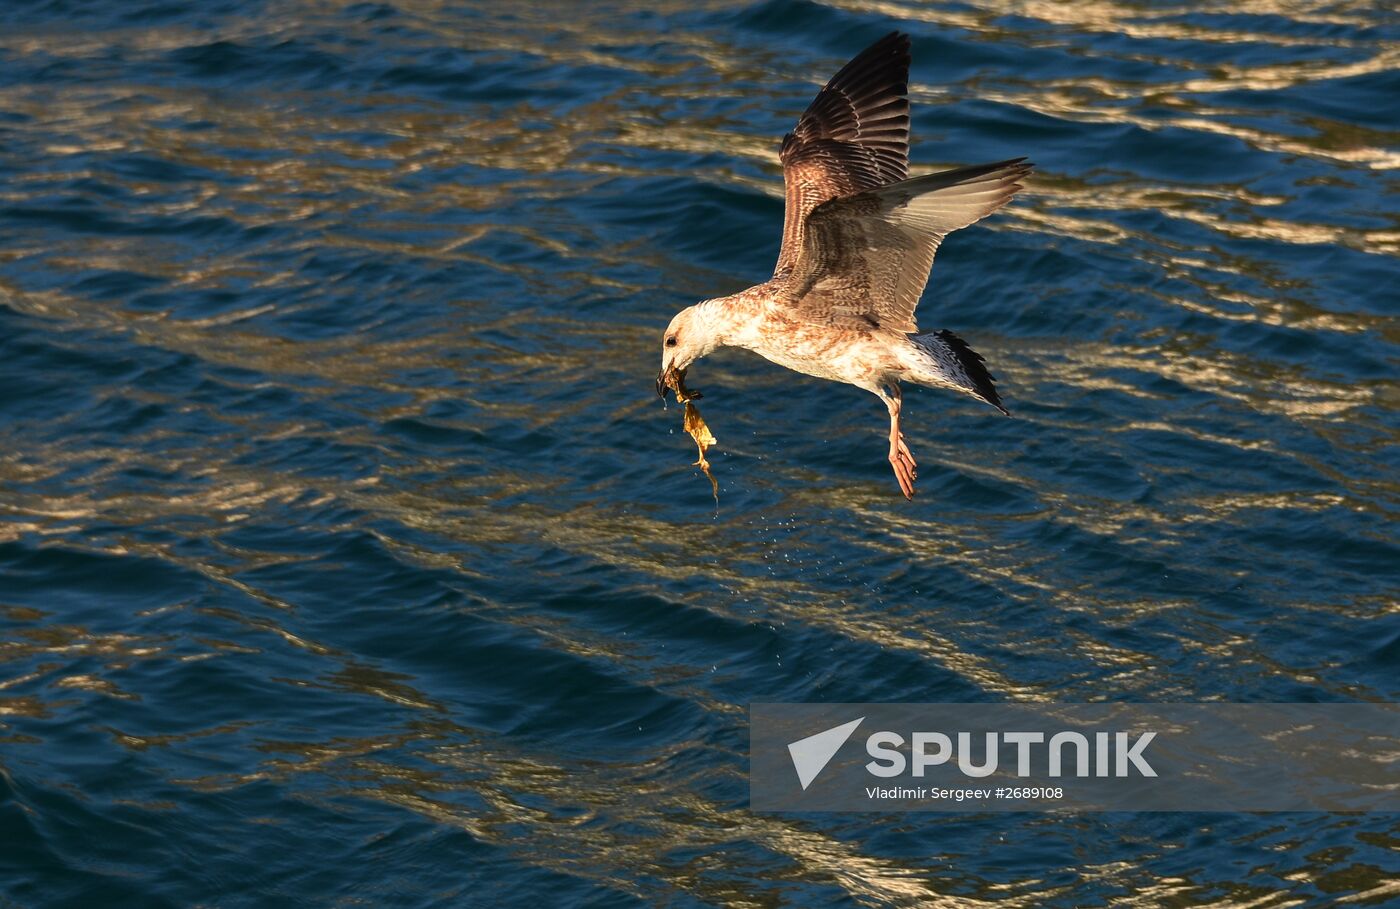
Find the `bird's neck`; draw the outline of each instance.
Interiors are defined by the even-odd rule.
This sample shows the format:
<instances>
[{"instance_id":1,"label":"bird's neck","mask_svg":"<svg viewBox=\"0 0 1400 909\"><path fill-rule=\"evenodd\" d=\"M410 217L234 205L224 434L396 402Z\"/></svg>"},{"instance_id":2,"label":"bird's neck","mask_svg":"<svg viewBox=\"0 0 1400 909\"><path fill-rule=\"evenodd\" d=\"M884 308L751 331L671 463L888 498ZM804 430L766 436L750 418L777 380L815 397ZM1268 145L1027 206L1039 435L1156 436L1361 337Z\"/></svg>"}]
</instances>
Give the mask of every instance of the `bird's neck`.
<instances>
[{"instance_id":1,"label":"bird's neck","mask_svg":"<svg viewBox=\"0 0 1400 909\"><path fill-rule=\"evenodd\" d=\"M697 305L702 320L718 347L730 346L752 349L758 340L758 325L761 320L765 299L758 286L733 295L707 300Z\"/></svg>"}]
</instances>

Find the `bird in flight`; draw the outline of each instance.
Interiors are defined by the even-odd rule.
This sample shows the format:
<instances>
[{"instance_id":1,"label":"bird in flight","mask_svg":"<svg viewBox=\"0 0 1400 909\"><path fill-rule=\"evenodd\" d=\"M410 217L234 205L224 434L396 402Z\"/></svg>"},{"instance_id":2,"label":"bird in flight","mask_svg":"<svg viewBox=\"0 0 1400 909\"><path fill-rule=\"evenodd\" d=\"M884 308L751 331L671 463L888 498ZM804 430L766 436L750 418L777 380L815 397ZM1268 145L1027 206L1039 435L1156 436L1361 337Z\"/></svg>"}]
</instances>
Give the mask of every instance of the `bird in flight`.
<instances>
[{"instance_id":1,"label":"bird in flight","mask_svg":"<svg viewBox=\"0 0 1400 909\"><path fill-rule=\"evenodd\" d=\"M972 224L1006 204L1033 168L1023 157L908 178L910 37L897 31L871 45L840 70L817 95L780 147L785 187L785 220L779 257L771 279L735 294L703 301L678 312L665 331L657 393L664 397L668 386L680 389L688 366L721 347L742 347L796 372L855 385L879 396L890 413L889 460L904 496L913 499L916 464L901 435L901 381L965 392L1007 414L981 356L950 330L919 331L914 315L939 245L950 232Z\"/></svg>"}]
</instances>

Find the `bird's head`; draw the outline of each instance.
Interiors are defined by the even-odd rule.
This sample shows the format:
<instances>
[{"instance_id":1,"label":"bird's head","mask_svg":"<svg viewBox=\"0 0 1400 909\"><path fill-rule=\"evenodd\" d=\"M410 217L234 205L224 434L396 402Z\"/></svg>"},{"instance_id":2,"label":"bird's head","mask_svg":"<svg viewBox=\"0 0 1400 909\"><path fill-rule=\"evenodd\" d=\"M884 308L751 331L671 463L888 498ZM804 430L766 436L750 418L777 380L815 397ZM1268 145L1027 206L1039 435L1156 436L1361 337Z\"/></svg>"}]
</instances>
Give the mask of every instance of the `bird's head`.
<instances>
[{"instance_id":1,"label":"bird's head","mask_svg":"<svg viewBox=\"0 0 1400 909\"><path fill-rule=\"evenodd\" d=\"M659 395L665 398L668 376L674 371L683 378L685 371L692 363L714 351L721 343L716 319L706 305L707 301L688 307L680 312L672 319L663 336L661 370L657 378L656 388Z\"/></svg>"}]
</instances>

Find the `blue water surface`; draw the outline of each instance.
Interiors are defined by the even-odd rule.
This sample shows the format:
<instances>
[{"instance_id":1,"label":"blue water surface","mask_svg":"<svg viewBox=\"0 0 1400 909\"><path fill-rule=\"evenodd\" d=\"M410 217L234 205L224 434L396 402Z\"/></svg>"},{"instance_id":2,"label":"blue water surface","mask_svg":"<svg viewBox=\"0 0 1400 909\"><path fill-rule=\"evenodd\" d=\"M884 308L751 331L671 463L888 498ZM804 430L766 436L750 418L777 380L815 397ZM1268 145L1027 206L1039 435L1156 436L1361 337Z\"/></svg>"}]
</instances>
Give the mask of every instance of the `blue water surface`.
<instances>
[{"instance_id":1,"label":"blue water surface","mask_svg":"<svg viewBox=\"0 0 1400 909\"><path fill-rule=\"evenodd\" d=\"M15 0L0 7L0 899L3 907L528 906L1371 906L1400 904L1400 821L1393 815L1131 814L757 815L747 811L747 704L753 701L1392 701L1400 699L1400 439L1395 368L1400 347L1400 16L1385 5L1273 0L1201 4L760 0L599 4L304 0ZM946 241L919 314L922 327L954 329L987 357L1014 418L945 391L910 389L905 429L921 470L918 499L905 503L885 462L885 409L868 393L796 375L741 352L720 352L691 370L715 436L718 512L675 408L663 411L652 389L664 325L678 308L764 279L776 257L783 208L776 145L815 91L848 57L895 27L913 34L914 171L1029 155L1039 169L1007 209Z\"/></svg>"}]
</instances>

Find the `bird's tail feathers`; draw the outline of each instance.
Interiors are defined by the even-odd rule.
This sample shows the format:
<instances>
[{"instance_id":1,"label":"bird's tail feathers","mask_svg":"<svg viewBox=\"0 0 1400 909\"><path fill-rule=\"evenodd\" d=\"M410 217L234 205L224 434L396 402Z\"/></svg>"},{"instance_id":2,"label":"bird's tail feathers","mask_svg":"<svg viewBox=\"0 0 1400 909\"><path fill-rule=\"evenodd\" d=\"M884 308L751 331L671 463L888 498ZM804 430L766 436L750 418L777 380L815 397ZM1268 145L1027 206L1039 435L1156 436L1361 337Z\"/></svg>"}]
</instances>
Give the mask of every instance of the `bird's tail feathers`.
<instances>
[{"instance_id":1,"label":"bird's tail feathers","mask_svg":"<svg viewBox=\"0 0 1400 909\"><path fill-rule=\"evenodd\" d=\"M961 338L949 330L937 330L909 336L915 348L915 354L906 365L908 370L903 378L918 384L955 389L986 402L1009 416L1009 412L1003 404L982 356L975 351Z\"/></svg>"}]
</instances>

